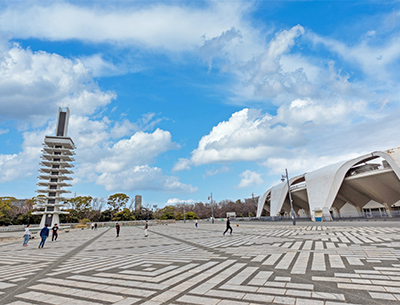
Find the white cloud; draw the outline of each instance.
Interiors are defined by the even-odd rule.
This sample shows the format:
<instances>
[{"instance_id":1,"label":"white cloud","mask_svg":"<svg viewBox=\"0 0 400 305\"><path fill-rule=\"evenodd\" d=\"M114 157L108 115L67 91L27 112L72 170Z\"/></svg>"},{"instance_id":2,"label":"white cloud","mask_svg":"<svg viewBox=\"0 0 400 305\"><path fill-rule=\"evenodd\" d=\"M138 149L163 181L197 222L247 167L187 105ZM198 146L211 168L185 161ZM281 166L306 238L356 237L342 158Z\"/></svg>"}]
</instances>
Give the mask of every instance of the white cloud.
<instances>
[{"instance_id":1,"label":"white cloud","mask_svg":"<svg viewBox=\"0 0 400 305\"><path fill-rule=\"evenodd\" d=\"M136 60L131 59L125 55L122 62L113 63L114 58L113 60L104 58L103 54L96 53L92 55L86 56L80 56L79 59L83 64L87 68L91 71L91 75L95 77L113 76L126 74L127 73L136 73L143 70L145 68Z\"/></svg>"},{"instance_id":2,"label":"white cloud","mask_svg":"<svg viewBox=\"0 0 400 305\"><path fill-rule=\"evenodd\" d=\"M0 74L0 112L2 118L20 120L24 124L23 128L28 128L30 123L36 126L47 126L46 128L23 133L24 139L20 153L0 155L1 182L14 181L37 173L41 147L45 135L54 134L54 117L60 105L69 106L71 113L69 133L77 146L75 183L88 181L104 185L107 190L120 189L126 190L141 189L149 189L170 192L195 192L197 188L181 183L176 177L163 175L161 169L147 165L160 154L171 149L175 149L179 146L172 142L170 132L158 129L149 133L142 130L152 130L160 120L152 113L145 114L137 124L126 120L117 123L105 117L98 120L88 117L111 102L115 95L109 92L102 92L94 82L90 72L79 60L71 60L55 54L25 50L16 45L9 49L5 49L0 60L2 67Z\"/></svg>"},{"instance_id":3,"label":"white cloud","mask_svg":"<svg viewBox=\"0 0 400 305\"><path fill-rule=\"evenodd\" d=\"M179 158L177 163L174 166L172 170L172 171L176 171L189 170L191 167L192 163L190 159L184 158Z\"/></svg>"},{"instance_id":4,"label":"white cloud","mask_svg":"<svg viewBox=\"0 0 400 305\"><path fill-rule=\"evenodd\" d=\"M341 100L339 100L335 103L329 103L329 101L318 101L307 98L305 99L297 99L291 102L288 106L284 105L278 108L275 120L296 126L298 126L308 122L311 122L316 125L329 125L338 124L344 121L346 117L348 117L351 113L354 119L359 117L365 113L367 106L365 101L360 100L358 103Z\"/></svg>"},{"instance_id":5,"label":"white cloud","mask_svg":"<svg viewBox=\"0 0 400 305\"><path fill-rule=\"evenodd\" d=\"M75 174L75 182L94 182L105 187L109 191L158 190L156 191L193 193L198 189L180 182L176 177L163 175L161 168L148 166L157 156L169 150L180 147L171 141L171 133L157 128L154 132L135 131L128 139L115 139L116 130L121 128L120 124L104 118L100 121L94 121L84 117L71 116L71 136L74 140L78 148L76 158L77 162ZM124 121L127 126L126 132L121 132L119 136L126 136L132 126L136 128L143 124L147 126L158 120L151 115L147 115L137 123L133 123L127 120Z\"/></svg>"},{"instance_id":6,"label":"white cloud","mask_svg":"<svg viewBox=\"0 0 400 305\"><path fill-rule=\"evenodd\" d=\"M22 149L19 153L9 154L0 154L0 183L18 180L28 176L36 175L39 167L42 145L45 135L51 130L47 129L46 130L27 132L22 133L24 141L23 140Z\"/></svg>"},{"instance_id":7,"label":"white cloud","mask_svg":"<svg viewBox=\"0 0 400 305\"><path fill-rule=\"evenodd\" d=\"M171 176L166 176L162 174L162 169L155 167L150 167L146 165L129 167L125 170L117 172L103 172L97 179L96 183L104 186L107 191L122 191L145 190L172 192L192 193L197 191L197 188L190 185L184 184L178 181L178 178Z\"/></svg>"},{"instance_id":8,"label":"white cloud","mask_svg":"<svg viewBox=\"0 0 400 305\"><path fill-rule=\"evenodd\" d=\"M167 204L167 205L184 204L192 204L196 203L196 201L192 199L184 200L177 198L170 198L172 199L168 199Z\"/></svg>"},{"instance_id":9,"label":"white cloud","mask_svg":"<svg viewBox=\"0 0 400 305\"><path fill-rule=\"evenodd\" d=\"M260 184L264 183L264 181L261 176L261 175L255 172L248 170L247 170L241 174L240 175L241 179L242 178L238 186L236 187L240 188L244 188L253 187Z\"/></svg>"},{"instance_id":10,"label":"white cloud","mask_svg":"<svg viewBox=\"0 0 400 305\"><path fill-rule=\"evenodd\" d=\"M309 34L307 37L315 44L321 44L328 48L330 52L334 52L338 54L346 61L354 66L358 66L368 77L375 80L386 81L391 79L391 75L389 72L391 66L399 60L400 56L398 51L400 47L400 40L397 35L383 43L375 44L367 39L361 41L355 45L349 46L342 42L334 39L319 36L315 34ZM373 87L377 87L376 83Z\"/></svg>"},{"instance_id":11,"label":"white cloud","mask_svg":"<svg viewBox=\"0 0 400 305\"><path fill-rule=\"evenodd\" d=\"M279 163L282 159L295 160L306 146L311 152L317 148L324 147L331 151L343 149L339 155L347 156L355 147L354 143L360 143L361 133L367 138L372 134L380 134L377 139L370 139L363 144L370 148L372 143L383 142L393 136L390 125L392 120L387 120L387 115L377 112L372 115L367 103L362 100L355 102L340 100L335 104L325 100L320 101L308 98L294 100L288 105L283 105L278 108L275 116L264 114L258 110L246 108L233 114L228 121L224 121L213 127L210 133L202 137L196 149L192 151L190 159L182 159L175 165L175 169L189 169L191 165L197 166L205 164L244 161L257 161L268 160L270 166ZM304 159L315 159L309 155L303 154ZM341 143L335 150L334 143ZM323 151L317 154L323 156ZM321 164L325 161L321 158ZM294 152L292 156L289 152Z\"/></svg>"},{"instance_id":12,"label":"white cloud","mask_svg":"<svg viewBox=\"0 0 400 305\"><path fill-rule=\"evenodd\" d=\"M213 176L221 173L225 173L230 171L230 168L227 166L222 166L221 168L215 169L214 168L207 170L205 175L203 175L203 179L204 178L207 176Z\"/></svg>"},{"instance_id":13,"label":"white cloud","mask_svg":"<svg viewBox=\"0 0 400 305\"><path fill-rule=\"evenodd\" d=\"M351 124L336 124L333 128L328 126L319 128L311 133L312 138L306 146L302 147L287 149L282 149L278 155L270 156L261 164L269 168L269 174L282 174L287 167L291 176L315 170L322 167L342 161L347 160L378 150L384 150L400 146L397 135L397 129L392 127L397 124L400 113L399 108L389 115L380 117L374 117L368 120L363 121Z\"/></svg>"},{"instance_id":14,"label":"white cloud","mask_svg":"<svg viewBox=\"0 0 400 305\"><path fill-rule=\"evenodd\" d=\"M284 55L288 62L289 55L287 55L295 44L296 40L303 35L305 31L302 26L298 25L288 30L283 30L279 32L270 40L268 45L264 45L265 38L255 37L249 34L247 28L234 28L206 41L202 49L203 54L206 50L208 52L203 56L209 64L214 60L218 59L222 62L218 65L223 71L232 73L237 81L232 87L233 93L232 101L241 102L248 100L263 100L266 98L276 98L284 94L292 96L298 95L303 96L315 90L314 86L308 80L302 66L295 70L283 69L281 61ZM243 48L252 49L251 53L243 51ZM308 63L309 70L306 72L311 73L312 65ZM303 58L300 62L306 62Z\"/></svg>"},{"instance_id":15,"label":"white cloud","mask_svg":"<svg viewBox=\"0 0 400 305\"><path fill-rule=\"evenodd\" d=\"M9 129L0 129L0 135L5 134L9 132Z\"/></svg>"},{"instance_id":16,"label":"white cloud","mask_svg":"<svg viewBox=\"0 0 400 305\"><path fill-rule=\"evenodd\" d=\"M80 6L63 2L57 2L47 6L36 4L10 5L0 16L0 25L3 31L19 38L35 38L47 40L64 40L75 39L97 43L102 42L116 43L126 45L137 45L149 48L160 48L173 51L190 50L201 45L203 35L213 37L234 26L242 23L240 18L245 7L241 2L209 2L201 7L189 5L185 6L158 4L152 3L141 7L137 4L130 6L119 7L116 5L112 8L98 5L92 7L88 5Z\"/></svg>"},{"instance_id":17,"label":"white cloud","mask_svg":"<svg viewBox=\"0 0 400 305\"><path fill-rule=\"evenodd\" d=\"M220 123L212 129L210 133L202 138L199 143L198 148L193 151L191 159L192 163L197 166L202 164L223 162L240 161L253 161L260 160L275 153L280 146L284 146L289 144L294 146L302 144L305 140L300 130L295 129L288 125L284 126L273 121L273 117L267 114L263 114L259 111L247 108L233 114L229 120Z\"/></svg>"},{"instance_id":18,"label":"white cloud","mask_svg":"<svg viewBox=\"0 0 400 305\"><path fill-rule=\"evenodd\" d=\"M75 159L74 178L73 184L91 182L104 186L107 191L153 190L157 191L191 193L196 192L197 188L180 182L177 177L164 175L159 167L152 167L148 165L159 155L171 149L175 149L179 146L171 141L171 133L158 129L150 133L139 131L132 134L130 138L115 140L110 132L118 124L106 118L99 120L94 120L84 116L72 115L70 119L69 135L73 140L77 147ZM38 170L43 140L46 135L54 134L55 127L53 122L48 125L46 129L23 133L24 139L21 152L14 154L0 155L0 172L1 170L0 182L14 181L29 176L36 175ZM147 115L146 124L151 124L151 119Z\"/></svg>"},{"instance_id":19,"label":"white cloud","mask_svg":"<svg viewBox=\"0 0 400 305\"><path fill-rule=\"evenodd\" d=\"M59 106L69 106L74 114L91 114L99 108L108 104L115 98L115 94L110 92L102 92L93 81L89 72L79 60L70 60L58 55L44 52L31 52L16 45L4 52L0 58L0 81L0 118L10 120L15 119L23 121L24 125L32 123L38 126L43 125L50 118L56 114Z\"/></svg>"},{"instance_id":20,"label":"white cloud","mask_svg":"<svg viewBox=\"0 0 400 305\"><path fill-rule=\"evenodd\" d=\"M151 133L146 133L141 131L137 132L128 139L120 140L107 150L107 157L103 158L97 165L95 169L98 172L118 172L129 166L142 164L146 164L153 160L156 156L168 150L177 148L178 146L171 142L171 135L169 132L158 129Z\"/></svg>"},{"instance_id":21,"label":"white cloud","mask_svg":"<svg viewBox=\"0 0 400 305\"><path fill-rule=\"evenodd\" d=\"M277 175L284 174L285 169L289 169L291 175L303 174L303 173L312 171L325 166L354 158L361 154L355 153L351 153L333 156L329 155L319 156L314 155L306 150L296 151L296 157L291 158L275 157L268 158L263 164L263 165L268 167L270 170L269 174L275 174Z\"/></svg>"},{"instance_id":22,"label":"white cloud","mask_svg":"<svg viewBox=\"0 0 400 305\"><path fill-rule=\"evenodd\" d=\"M123 74L126 72L124 69L121 71L120 67L115 66L112 62L108 61L105 60L101 54L92 54L94 55L80 57L80 59L86 68L90 69L91 73L94 77L105 76L118 75Z\"/></svg>"}]
</instances>

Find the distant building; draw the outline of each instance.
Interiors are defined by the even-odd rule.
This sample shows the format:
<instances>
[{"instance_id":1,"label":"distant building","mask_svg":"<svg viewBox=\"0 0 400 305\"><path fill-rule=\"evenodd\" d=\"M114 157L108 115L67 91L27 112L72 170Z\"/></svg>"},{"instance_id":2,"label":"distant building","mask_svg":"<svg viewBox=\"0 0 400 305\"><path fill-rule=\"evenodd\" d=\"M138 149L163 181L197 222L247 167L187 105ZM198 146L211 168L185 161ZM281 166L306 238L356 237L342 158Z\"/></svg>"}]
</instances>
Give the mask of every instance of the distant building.
<instances>
[{"instance_id":1,"label":"distant building","mask_svg":"<svg viewBox=\"0 0 400 305\"><path fill-rule=\"evenodd\" d=\"M346 161L324 167L314 171L291 178L289 182L294 211L298 215L310 216L314 220L331 220L337 216L353 214L366 217L373 212L388 216L400 206L400 148L396 148L385 151L377 151ZM258 200L257 218L261 216L263 212L269 216L288 215L290 211L290 203L288 197L288 185L285 181L268 189Z\"/></svg>"},{"instance_id":2,"label":"distant building","mask_svg":"<svg viewBox=\"0 0 400 305\"><path fill-rule=\"evenodd\" d=\"M226 217L231 217L235 218L236 216L236 212L227 212L226 215Z\"/></svg>"},{"instance_id":3,"label":"distant building","mask_svg":"<svg viewBox=\"0 0 400 305\"><path fill-rule=\"evenodd\" d=\"M28 203L29 199L17 199L15 200L11 200L11 205L19 208L23 208L25 205L27 201ZM10 197L4 197L4 199L0 198L0 201L6 201L10 200Z\"/></svg>"},{"instance_id":4,"label":"distant building","mask_svg":"<svg viewBox=\"0 0 400 305\"><path fill-rule=\"evenodd\" d=\"M142 206L142 196L140 195L136 195L135 198L135 210L141 210Z\"/></svg>"},{"instance_id":5,"label":"distant building","mask_svg":"<svg viewBox=\"0 0 400 305\"><path fill-rule=\"evenodd\" d=\"M29 200L30 199L16 199L18 200L13 200L11 203L12 205L17 207L19 208L23 208L25 205Z\"/></svg>"},{"instance_id":6,"label":"distant building","mask_svg":"<svg viewBox=\"0 0 400 305\"><path fill-rule=\"evenodd\" d=\"M255 205L259 204L258 203L259 197L261 196L255 196L257 197L247 198L244 199L245 203L251 203Z\"/></svg>"}]
</instances>

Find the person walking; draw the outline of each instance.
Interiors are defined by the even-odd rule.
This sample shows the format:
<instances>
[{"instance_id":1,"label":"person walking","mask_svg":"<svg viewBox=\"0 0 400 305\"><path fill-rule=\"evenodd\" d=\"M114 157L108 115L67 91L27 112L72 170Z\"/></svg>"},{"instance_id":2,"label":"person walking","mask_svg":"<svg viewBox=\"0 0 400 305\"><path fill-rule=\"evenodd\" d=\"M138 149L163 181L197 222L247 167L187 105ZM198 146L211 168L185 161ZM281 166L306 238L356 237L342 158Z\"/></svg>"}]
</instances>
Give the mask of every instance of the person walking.
<instances>
[{"instance_id":1,"label":"person walking","mask_svg":"<svg viewBox=\"0 0 400 305\"><path fill-rule=\"evenodd\" d=\"M94 223L92 221L91 228L93 231L94 229Z\"/></svg>"},{"instance_id":2,"label":"person walking","mask_svg":"<svg viewBox=\"0 0 400 305\"><path fill-rule=\"evenodd\" d=\"M195 225L196 229L198 226L198 222L199 221L195 220Z\"/></svg>"},{"instance_id":3,"label":"person walking","mask_svg":"<svg viewBox=\"0 0 400 305\"><path fill-rule=\"evenodd\" d=\"M30 231L29 233L30 224L28 224L25 229L24 238L23 246L28 246L28 244L30 237Z\"/></svg>"},{"instance_id":4,"label":"person walking","mask_svg":"<svg viewBox=\"0 0 400 305\"><path fill-rule=\"evenodd\" d=\"M144 230L145 236L146 237L148 237L148 222L146 219L145 224Z\"/></svg>"},{"instance_id":5,"label":"person walking","mask_svg":"<svg viewBox=\"0 0 400 305\"><path fill-rule=\"evenodd\" d=\"M52 242L55 241L57 241L58 235L58 233L59 229L57 224L55 224L52 229Z\"/></svg>"},{"instance_id":6,"label":"person walking","mask_svg":"<svg viewBox=\"0 0 400 305\"><path fill-rule=\"evenodd\" d=\"M49 235L49 231L48 226L49 225L45 224L45 228L44 226L40 232L41 241L38 247L39 248L43 248L46 240Z\"/></svg>"},{"instance_id":7,"label":"person walking","mask_svg":"<svg viewBox=\"0 0 400 305\"><path fill-rule=\"evenodd\" d=\"M115 237L119 237L120 230L120 226L117 222L116 224L116 230L117 236Z\"/></svg>"},{"instance_id":8,"label":"person walking","mask_svg":"<svg viewBox=\"0 0 400 305\"><path fill-rule=\"evenodd\" d=\"M226 228L225 232L222 234L225 235L225 234L229 229L230 231L230 235L232 235L232 228L230 224L230 217L227 217Z\"/></svg>"},{"instance_id":9,"label":"person walking","mask_svg":"<svg viewBox=\"0 0 400 305\"><path fill-rule=\"evenodd\" d=\"M94 226L95 230L97 230L97 223L95 223Z\"/></svg>"}]
</instances>

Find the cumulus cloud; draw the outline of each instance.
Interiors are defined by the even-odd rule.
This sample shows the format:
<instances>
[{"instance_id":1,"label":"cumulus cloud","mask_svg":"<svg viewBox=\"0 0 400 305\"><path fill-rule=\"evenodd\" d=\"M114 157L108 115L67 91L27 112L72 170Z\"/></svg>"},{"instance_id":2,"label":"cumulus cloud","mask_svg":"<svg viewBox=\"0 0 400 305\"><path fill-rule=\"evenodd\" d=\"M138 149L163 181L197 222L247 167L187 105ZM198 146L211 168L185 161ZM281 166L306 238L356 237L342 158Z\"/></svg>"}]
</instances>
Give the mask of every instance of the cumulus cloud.
<instances>
[{"instance_id":1,"label":"cumulus cloud","mask_svg":"<svg viewBox=\"0 0 400 305\"><path fill-rule=\"evenodd\" d=\"M196 201L192 199L184 200L177 198L170 198L172 199L168 199L167 204L168 205L183 204L181 203L188 204L192 204L196 203Z\"/></svg>"},{"instance_id":2,"label":"cumulus cloud","mask_svg":"<svg viewBox=\"0 0 400 305\"><path fill-rule=\"evenodd\" d=\"M120 124L104 118L100 121L91 120L86 117L71 116L71 135L78 147L76 159L78 163L76 167L75 182L93 182L104 186L106 190L113 191L153 190L169 192L181 192L188 193L195 192L198 188L179 182L177 177L164 175L161 168L149 166L161 153L180 147L172 141L170 132L158 129L152 132L136 131L128 138L114 139L115 129ZM140 126L144 121L150 125L152 116L146 116L137 123L125 121L127 125Z\"/></svg>"},{"instance_id":3,"label":"cumulus cloud","mask_svg":"<svg viewBox=\"0 0 400 305\"><path fill-rule=\"evenodd\" d=\"M97 164L96 169L97 172L118 172L129 166L149 163L154 157L168 150L177 148L178 146L171 142L171 134L167 131L156 129L153 133L137 132L128 139L120 140L107 150L107 157L104 158Z\"/></svg>"},{"instance_id":4,"label":"cumulus cloud","mask_svg":"<svg viewBox=\"0 0 400 305\"><path fill-rule=\"evenodd\" d=\"M284 173L287 168L289 169L291 175L300 174L312 171L325 166L354 158L360 155L359 153L351 153L339 155L331 156L333 155L327 155L317 156L313 154L306 150L296 151L296 156L284 158L285 157L272 157L268 159L262 164L270 169L269 174L274 174L279 175Z\"/></svg>"},{"instance_id":5,"label":"cumulus cloud","mask_svg":"<svg viewBox=\"0 0 400 305\"><path fill-rule=\"evenodd\" d=\"M243 38L239 31L232 27L230 30L224 32L220 35L212 38L205 41L203 46L200 49L200 54L208 64L210 70L212 66L212 61L214 57L219 56L223 54L229 53L231 49L235 47L235 42L241 38Z\"/></svg>"},{"instance_id":6,"label":"cumulus cloud","mask_svg":"<svg viewBox=\"0 0 400 305\"><path fill-rule=\"evenodd\" d=\"M94 182L110 190L118 189L123 190L147 189L171 192L195 192L197 188L179 182L178 177L163 175L161 168L149 166L157 156L171 149L178 149L178 145L172 142L170 132L159 129L153 130L160 120L154 113L145 114L138 122L132 122L126 119L120 122L113 121L106 117L97 120L92 114L99 114L99 110L110 103L115 97L114 93L101 91L92 78L91 72L78 60L71 60L58 55L44 52L35 52L15 45L10 48L4 48L0 61L1 68L0 73L0 119L5 120L17 120L20 128L27 128L31 125L40 127L32 131L23 132L24 139L20 152L0 155L1 182L13 181L37 174L41 151L41 144L45 136L54 134L55 116L60 105L69 106L71 112L69 134L79 148L77 152L74 183L87 182ZM9 131L2 129L1 134Z\"/></svg>"},{"instance_id":7,"label":"cumulus cloud","mask_svg":"<svg viewBox=\"0 0 400 305\"><path fill-rule=\"evenodd\" d=\"M179 158L175 165L174 166L172 170L173 171L178 171L187 170L191 169L192 161L190 159L184 158Z\"/></svg>"},{"instance_id":8,"label":"cumulus cloud","mask_svg":"<svg viewBox=\"0 0 400 305\"><path fill-rule=\"evenodd\" d=\"M379 150L384 150L400 146L396 133L397 129L393 128L397 123L400 112L400 107L389 115L378 117L374 117L368 120L357 122L353 124L334 124L334 128L321 126L318 133L314 131L311 135L313 136L307 146L289 149L282 149L279 154L273 156L269 156L260 164L269 168L269 174L279 174L284 173L285 168L288 168L290 174L295 175L309 172L327 165L354 158L358 156Z\"/></svg>"},{"instance_id":9,"label":"cumulus cloud","mask_svg":"<svg viewBox=\"0 0 400 305\"><path fill-rule=\"evenodd\" d=\"M189 159L182 159L175 165L175 169L189 169L191 165L198 166L203 164L242 161L260 161L268 159L268 166L280 162L283 157L293 159L287 153L288 151L299 152L307 146L312 150L316 147L325 147L333 151L332 143L338 143L343 142L340 146L342 150L345 141L349 149L354 147L354 143L360 143L360 134L385 133L392 135L392 132L388 133L390 126L388 122L383 123L387 116L368 116L368 105L362 100L357 102L340 101L335 104L328 101L317 101L309 98L293 100L289 105L283 105L277 109L275 116L253 109L246 108L233 114L228 121L224 121L213 127L210 133L202 137L197 148L193 150ZM302 155L307 159L315 159L309 155ZM325 146L322 146L321 141L323 141ZM359 127L364 125L368 127Z\"/></svg>"},{"instance_id":10,"label":"cumulus cloud","mask_svg":"<svg viewBox=\"0 0 400 305\"><path fill-rule=\"evenodd\" d=\"M236 187L241 188L245 188L255 186L264 183L264 181L261 176L261 175L255 172L248 170L247 170L241 174L240 175L241 179L242 178L238 186Z\"/></svg>"},{"instance_id":11,"label":"cumulus cloud","mask_svg":"<svg viewBox=\"0 0 400 305\"><path fill-rule=\"evenodd\" d=\"M5 134L9 132L9 129L0 129L0 135Z\"/></svg>"},{"instance_id":12,"label":"cumulus cloud","mask_svg":"<svg viewBox=\"0 0 400 305\"><path fill-rule=\"evenodd\" d=\"M155 167L151 167L146 165L129 167L127 170L115 172L105 172L100 175L97 180L96 183L104 186L106 190L111 191L121 190L122 191L145 190L172 192L192 193L197 191L197 188L190 185L184 184L178 181L178 178L171 176L166 176L162 174L162 169Z\"/></svg>"},{"instance_id":13,"label":"cumulus cloud","mask_svg":"<svg viewBox=\"0 0 400 305\"><path fill-rule=\"evenodd\" d=\"M136 131L127 139L113 139L109 130L113 130L118 123L111 121L105 117L100 120L91 119L87 116L71 115L69 134L78 148L76 152L74 174L74 184L78 183L93 182L104 187L108 191L153 190L157 191L191 193L196 192L197 188L180 182L177 177L164 175L160 168L148 165L159 155L169 150L178 148L178 145L172 142L170 132L158 129L152 132ZM43 140L46 135L54 134L55 126L54 122L50 122L46 129L23 133L24 140L21 152L13 154L0 155L0 169L1 173L0 182L14 181L29 176L35 175L38 171ZM152 123L146 118L147 123Z\"/></svg>"},{"instance_id":14,"label":"cumulus cloud","mask_svg":"<svg viewBox=\"0 0 400 305\"><path fill-rule=\"evenodd\" d=\"M35 52L15 45L4 52L0 58L0 92L0 119L5 120L22 120L26 123L33 123L38 126L43 125L49 118L53 117L60 105L69 106L77 114L91 114L99 108L107 105L115 98L115 94L111 92L103 92L92 79L90 73L79 60L71 60L58 55L44 52Z\"/></svg>"},{"instance_id":15,"label":"cumulus cloud","mask_svg":"<svg viewBox=\"0 0 400 305\"><path fill-rule=\"evenodd\" d=\"M39 131L24 132L22 135L24 139L20 153L8 154L0 154L0 172L2 173L0 176L0 183L19 180L25 177L36 175L39 167L42 145L45 135L52 129L47 127L47 129Z\"/></svg>"},{"instance_id":16,"label":"cumulus cloud","mask_svg":"<svg viewBox=\"0 0 400 305\"><path fill-rule=\"evenodd\" d=\"M288 125L278 124L273 121L273 117L268 114L263 114L258 110L246 108L233 114L229 120L222 122L215 126L209 134L203 137L200 141L197 149L192 152L191 162L197 166L202 164L223 162L240 161L253 161L260 160L275 153L280 146L284 146L289 144L294 146L302 144L305 140L300 131L295 129Z\"/></svg>"},{"instance_id":17,"label":"cumulus cloud","mask_svg":"<svg viewBox=\"0 0 400 305\"><path fill-rule=\"evenodd\" d=\"M309 98L297 99L293 101L288 105L284 105L278 108L276 117L274 119L277 121L287 123L296 126L311 122L315 125L330 125L342 123L351 113L353 116L352 120L363 115L367 109L367 105L365 101L361 100L357 102L351 102L342 100L338 100L335 104L328 101L323 101L313 100Z\"/></svg>"}]
</instances>

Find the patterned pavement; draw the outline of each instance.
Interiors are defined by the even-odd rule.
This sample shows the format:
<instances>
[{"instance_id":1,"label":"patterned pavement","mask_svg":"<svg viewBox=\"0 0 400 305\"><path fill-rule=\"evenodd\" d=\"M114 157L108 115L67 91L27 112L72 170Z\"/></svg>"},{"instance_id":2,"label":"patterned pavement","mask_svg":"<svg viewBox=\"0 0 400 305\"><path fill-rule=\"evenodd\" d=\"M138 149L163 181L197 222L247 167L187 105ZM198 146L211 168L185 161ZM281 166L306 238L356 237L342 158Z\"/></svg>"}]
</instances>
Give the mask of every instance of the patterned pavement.
<instances>
[{"instance_id":1,"label":"patterned pavement","mask_svg":"<svg viewBox=\"0 0 400 305\"><path fill-rule=\"evenodd\" d=\"M116 238L115 229L83 230L72 230L68 233L61 232L58 242L47 241L44 249L37 249L38 239L31 240L28 247L22 247L22 239L17 242L0 243L0 304L24 305L29 304L144 304L148 305L169 304L216 304L220 305L281 304L307 305L372 304L400 304L400 223L396 222L357 226L350 223L316 225L311 223L298 225L258 223L240 223L239 227L234 226L233 236L222 236L224 223L211 224L202 222L196 230L193 223L150 226L149 237L145 238L142 228L132 227L121 227L121 237Z\"/></svg>"}]
</instances>

